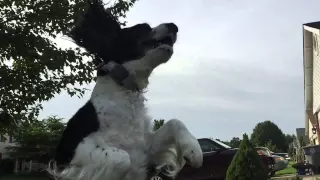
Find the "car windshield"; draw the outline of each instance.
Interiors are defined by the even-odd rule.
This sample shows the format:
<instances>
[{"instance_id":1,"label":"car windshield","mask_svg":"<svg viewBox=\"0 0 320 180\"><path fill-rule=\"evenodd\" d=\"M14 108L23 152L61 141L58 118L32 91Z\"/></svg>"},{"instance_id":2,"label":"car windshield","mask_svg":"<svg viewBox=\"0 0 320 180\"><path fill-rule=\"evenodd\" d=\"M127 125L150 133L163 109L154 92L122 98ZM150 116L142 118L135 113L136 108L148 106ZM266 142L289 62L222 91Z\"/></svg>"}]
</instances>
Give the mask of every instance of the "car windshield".
<instances>
[{"instance_id":1,"label":"car windshield","mask_svg":"<svg viewBox=\"0 0 320 180\"><path fill-rule=\"evenodd\" d=\"M231 147L217 140L212 139L212 141L213 141L222 146L225 148L231 149Z\"/></svg>"}]
</instances>

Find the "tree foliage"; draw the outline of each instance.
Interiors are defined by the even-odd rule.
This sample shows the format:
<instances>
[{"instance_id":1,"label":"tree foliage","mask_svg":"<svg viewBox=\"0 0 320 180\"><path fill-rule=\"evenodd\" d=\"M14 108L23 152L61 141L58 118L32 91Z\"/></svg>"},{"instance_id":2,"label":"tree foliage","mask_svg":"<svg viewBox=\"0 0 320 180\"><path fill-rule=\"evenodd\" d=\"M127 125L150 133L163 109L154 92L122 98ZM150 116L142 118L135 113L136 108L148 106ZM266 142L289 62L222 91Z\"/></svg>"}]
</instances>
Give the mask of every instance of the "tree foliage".
<instances>
[{"instance_id":1,"label":"tree foliage","mask_svg":"<svg viewBox=\"0 0 320 180\"><path fill-rule=\"evenodd\" d=\"M216 140L221 142L233 148L239 148L241 141L242 140L238 137L234 137L229 141L223 141L219 139L216 139Z\"/></svg>"},{"instance_id":2,"label":"tree foliage","mask_svg":"<svg viewBox=\"0 0 320 180\"><path fill-rule=\"evenodd\" d=\"M0 110L0 136L3 135L7 134L11 134L12 130L16 127L16 123L12 116L11 116L7 113L3 111Z\"/></svg>"},{"instance_id":3,"label":"tree foliage","mask_svg":"<svg viewBox=\"0 0 320 180\"><path fill-rule=\"evenodd\" d=\"M88 62L83 61L83 56L90 56L78 48L59 48L54 40L60 35L66 35L77 19L85 10L90 0L62 0L55 1L51 0L2 0L0 3L0 65L0 109L8 114L16 120L31 120L38 114L41 107L41 103L54 97L54 95L66 90L71 96L75 95L82 96L85 90L74 85L80 85L91 82L94 78L92 58ZM107 5L111 12L116 18L125 17L126 13L136 0L117 0L112 4ZM92 1L101 1L99 0L91 0Z\"/></svg>"},{"instance_id":4,"label":"tree foliage","mask_svg":"<svg viewBox=\"0 0 320 180\"><path fill-rule=\"evenodd\" d=\"M273 144L271 140L270 140L263 146L269 149L270 151L275 152L279 151L276 146L276 145Z\"/></svg>"},{"instance_id":5,"label":"tree foliage","mask_svg":"<svg viewBox=\"0 0 320 180\"><path fill-rule=\"evenodd\" d=\"M296 140L296 136L293 134L286 134L285 137L288 144L289 144Z\"/></svg>"},{"instance_id":6,"label":"tree foliage","mask_svg":"<svg viewBox=\"0 0 320 180\"><path fill-rule=\"evenodd\" d=\"M158 119L160 120L155 119L153 123L153 130L155 131L159 129L160 127L164 125L165 121L164 119Z\"/></svg>"},{"instance_id":7,"label":"tree foliage","mask_svg":"<svg viewBox=\"0 0 320 180\"><path fill-rule=\"evenodd\" d=\"M266 180L268 176L264 165L262 161L254 147L249 140L247 135L245 133L243 136L243 140L241 141L240 146L229 167L227 171L226 180Z\"/></svg>"},{"instance_id":8,"label":"tree foliage","mask_svg":"<svg viewBox=\"0 0 320 180\"><path fill-rule=\"evenodd\" d=\"M295 151L294 144L296 144L297 138L294 134L287 134L286 136L286 140L288 144L288 149L287 151L290 157L294 157L296 152Z\"/></svg>"},{"instance_id":9,"label":"tree foliage","mask_svg":"<svg viewBox=\"0 0 320 180\"><path fill-rule=\"evenodd\" d=\"M241 141L242 140L238 137L233 137L229 143L229 147L230 146L233 148L239 148Z\"/></svg>"},{"instance_id":10,"label":"tree foliage","mask_svg":"<svg viewBox=\"0 0 320 180\"><path fill-rule=\"evenodd\" d=\"M59 141L66 125L62 121L62 119L53 116L41 121L33 121L30 123L26 123L21 126L13 135L14 140L16 145L8 147L9 154L15 158L20 158L36 160L42 162L48 162L54 155L56 145Z\"/></svg>"},{"instance_id":11,"label":"tree foliage","mask_svg":"<svg viewBox=\"0 0 320 180\"><path fill-rule=\"evenodd\" d=\"M276 149L280 151L285 152L288 150L288 144L286 138L286 137L278 126L274 123L268 120L266 120L266 121L258 123L253 130L253 132L251 135L251 139L252 143L258 146L264 146L268 143L271 142L273 146L274 145Z\"/></svg>"}]
</instances>

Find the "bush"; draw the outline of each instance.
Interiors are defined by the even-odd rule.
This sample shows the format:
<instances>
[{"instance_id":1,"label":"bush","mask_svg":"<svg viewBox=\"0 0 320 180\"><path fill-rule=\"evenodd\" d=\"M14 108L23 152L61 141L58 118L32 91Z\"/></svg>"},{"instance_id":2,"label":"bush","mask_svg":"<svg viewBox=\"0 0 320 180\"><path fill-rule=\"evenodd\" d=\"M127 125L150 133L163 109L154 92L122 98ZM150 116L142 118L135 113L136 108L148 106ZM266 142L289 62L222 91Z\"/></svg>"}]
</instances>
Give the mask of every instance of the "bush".
<instances>
[{"instance_id":1,"label":"bush","mask_svg":"<svg viewBox=\"0 0 320 180\"><path fill-rule=\"evenodd\" d=\"M36 178L49 177L49 175L47 171L43 170L42 171L38 171L26 172L21 172L15 175L15 177L19 177L28 178L33 177L31 178Z\"/></svg>"},{"instance_id":2,"label":"bush","mask_svg":"<svg viewBox=\"0 0 320 180\"><path fill-rule=\"evenodd\" d=\"M14 172L15 162L13 159L4 159L0 160L0 176L3 175L12 174Z\"/></svg>"},{"instance_id":3,"label":"bush","mask_svg":"<svg viewBox=\"0 0 320 180\"><path fill-rule=\"evenodd\" d=\"M229 167L227 171L226 180L264 180L268 179L268 172L265 167L262 161L257 152L249 140L247 135L245 133L243 136L243 140L241 141L240 146Z\"/></svg>"}]
</instances>

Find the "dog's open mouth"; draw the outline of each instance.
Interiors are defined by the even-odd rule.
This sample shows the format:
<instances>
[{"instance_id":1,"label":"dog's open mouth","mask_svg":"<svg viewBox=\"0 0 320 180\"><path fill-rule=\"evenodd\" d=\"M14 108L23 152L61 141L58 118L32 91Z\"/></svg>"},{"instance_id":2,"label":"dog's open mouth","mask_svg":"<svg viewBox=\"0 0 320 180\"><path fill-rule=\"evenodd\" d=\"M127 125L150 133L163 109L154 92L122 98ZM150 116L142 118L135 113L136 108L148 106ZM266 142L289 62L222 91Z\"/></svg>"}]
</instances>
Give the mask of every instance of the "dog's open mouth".
<instances>
[{"instance_id":1,"label":"dog's open mouth","mask_svg":"<svg viewBox=\"0 0 320 180\"><path fill-rule=\"evenodd\" d=\"M174 40L173 36L169 35L166 36L160 40L158 41L159 45L163 44L167 44L168 45L173 46Z\"/></svg>"},{"instance_id":2,"label":"dog's open mouth","mask_svg":"<svg viewBox=\"0 0 320 180\"><path fill-rule=\"evenodd\" d=\"M158 40L156 39L151 39L143 43L146 45L150 46L154 48L156 48L163 44L166 44L170 46L174 46L173 45L175 41L175 35L169 34Z\"/></svg>"}]
</instances>

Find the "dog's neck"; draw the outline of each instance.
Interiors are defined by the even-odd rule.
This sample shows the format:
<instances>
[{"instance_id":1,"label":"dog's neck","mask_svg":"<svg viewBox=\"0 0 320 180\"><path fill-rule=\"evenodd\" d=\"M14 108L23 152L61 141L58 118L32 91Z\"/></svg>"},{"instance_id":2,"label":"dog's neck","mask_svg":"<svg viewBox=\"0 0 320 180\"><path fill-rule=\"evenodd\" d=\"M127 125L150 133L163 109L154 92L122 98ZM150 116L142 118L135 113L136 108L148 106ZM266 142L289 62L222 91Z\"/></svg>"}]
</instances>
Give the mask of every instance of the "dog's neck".
<instances>
[{"instance_id":1,"label":"dog's neck","mask_svg":"<svg viewBox=\"0 0 320 180\"><path fill-rule=\"evenodd\" d=\"M96 82L96 84L93 90L91 95L91 99L94 98L99 98L99 96L107 96L105 95L112 97L120 97L120 98L125 96L132 95L138 96L143 98L143 94L142 92L132 91L127 89L115 82L112 78L107 75L103 76L98 76Z\"/></svg>"}]
</instances>

